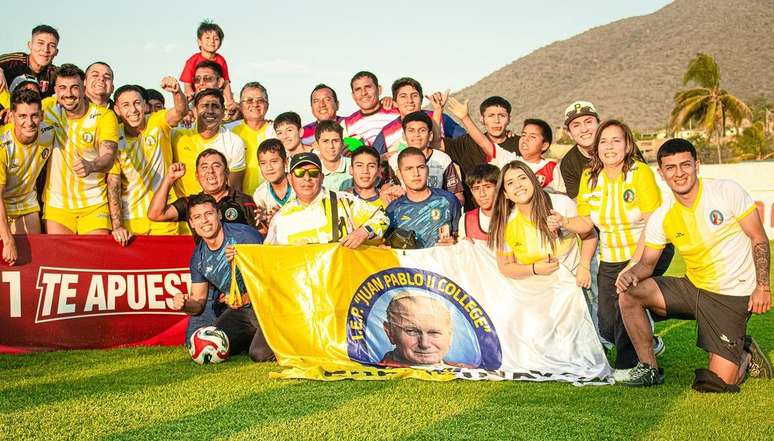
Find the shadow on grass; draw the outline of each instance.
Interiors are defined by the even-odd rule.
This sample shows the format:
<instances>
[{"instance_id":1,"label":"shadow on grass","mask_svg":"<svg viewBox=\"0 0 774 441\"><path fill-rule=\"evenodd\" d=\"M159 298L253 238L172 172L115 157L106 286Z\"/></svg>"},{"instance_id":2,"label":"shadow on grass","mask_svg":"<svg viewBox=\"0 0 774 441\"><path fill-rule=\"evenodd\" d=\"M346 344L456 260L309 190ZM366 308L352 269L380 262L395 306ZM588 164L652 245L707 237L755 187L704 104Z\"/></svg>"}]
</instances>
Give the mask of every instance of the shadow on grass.
<instances>
[{"instance_id":1,"label":"shadow on grass","mask_svg":"<svg viewBox=\"0 0 774 441\"><path fill-rule=\"evenodd\" d=\"M3 398L0 402L0 413L21 411L34 406L57 403L62 401L93 396L98 398L113 392L127 393L155 386L159 386L178 382L182 380L208 375L215 375L242 365L237 363L224 363L220 365L201 367L181 358L181 360L131 367L84 378L47 382L17 387L13 387L3 390Z\"/></svg>"},{"instance_id":2,"label":"shadow on grass","mask_svg":"<svg viewBox=\"0 0 774 441\"><path fill-rule=\"evenodd\" d=\"M180 346L175 347L155 347L127 348L92 350L77 350L42 352L14 355L0 355L0 370L5 372L14 371L20 371L24 369L30 369L36 374L54 366L57 374L73 371L80 371L85 366L91 367L114 364L117 360L122 362L129 358L144 359L155 358L167 354L171 351L178 351L182 354L185 350Z\"/></svg>"},{"instance_id":3,"label":"shadow on grass","mask_svg":"<svg viewBox=\"0 0 774 441\"><path fill-rule=\"evenodd\" d=\"M207 440L217 438L225 438L253 427L288 420L292 420L333 409L352 399L393 386L395 382L337 382L333 383L302 381L292 381L284 385L247 396L224 405L180 418L102 437L101 440L193 439Z\"/></svg>"}]
</instances>

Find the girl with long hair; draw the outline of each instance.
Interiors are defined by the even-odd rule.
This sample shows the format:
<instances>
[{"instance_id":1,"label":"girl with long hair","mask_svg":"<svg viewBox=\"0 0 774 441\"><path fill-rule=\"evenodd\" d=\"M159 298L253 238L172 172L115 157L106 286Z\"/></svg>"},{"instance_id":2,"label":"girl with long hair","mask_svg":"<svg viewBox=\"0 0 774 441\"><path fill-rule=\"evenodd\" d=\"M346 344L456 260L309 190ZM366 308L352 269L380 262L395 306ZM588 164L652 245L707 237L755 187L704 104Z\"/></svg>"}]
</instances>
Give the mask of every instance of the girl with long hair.
<instances>
[{"instance_id":1,"label":"girl with long hair","mask_svg":"<svg viewBox=\"0 0 774 441\"><path fill-rule=\"evenodd\" d=\"M608 120L600 124L594 139L590 166L582 174L577 201L577 217L554 212L547 220L550 231L561 228L580 234L592 231L596 227L599 231L599 271L597 279L599 300L598 319L601 336L616 345L615 379L621 381L626 380L631 368L637 365L638 359L623 323L619 310L615 283L619 273L640 258L644 244L643 230L650 215L661 203L661 193L656 183L653 171L646 164L629 127L618 120ZM663 273L671 260L671 253L663 254L656 271ZM663 342L658 340L657 345L663 346Z\"/></svg>"},{"instance_id":2,"label":"girl with long hair","mask_svg":"<svg viewBox=\"0 0 774 441\"><path fill-rule=\"evenodd\" d=\"M581 235L582 241L581 249L579 253L577 235L564 230L552 231L547 223L547 219L551 212L563 213L566 217L573 217L576 213L575 203L565 195L556 193L549 193L543 190L537 178L528 165L519 161L512 161L503 167L498 181L488 240L488 246L496 252L498 267L503 274L514 279L548 275L557 270L561 263L576 274L577 285L587 289L590 285L590 262L597 244L597 238L593 229Z\"/></svg>"}]
</instances>

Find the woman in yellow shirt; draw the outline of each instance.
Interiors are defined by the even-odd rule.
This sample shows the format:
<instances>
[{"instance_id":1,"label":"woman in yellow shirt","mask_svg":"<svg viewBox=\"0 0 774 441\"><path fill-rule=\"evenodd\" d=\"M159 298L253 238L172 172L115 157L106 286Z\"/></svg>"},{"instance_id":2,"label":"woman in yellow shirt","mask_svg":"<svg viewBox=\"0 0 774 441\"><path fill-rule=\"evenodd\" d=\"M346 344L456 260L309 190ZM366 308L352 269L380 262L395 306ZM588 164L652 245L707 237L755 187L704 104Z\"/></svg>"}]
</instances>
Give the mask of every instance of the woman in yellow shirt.
<instances>
[{"instance_id":1,"label":"woman in yellow shirt","mask_svg":"<svg viewBox=\"0 0 774 441\"><path fill-rule=\"evenodd\" d=\"M597 279L599 299L599 328L601 336L615 344L617 351L615 366L617 380L624 380L630 369L638 364L638 359L621 318L615 284L618 274L630 264L638 260L642 252L642 234L647 220L651 213L661 205L661 195L652 170L647 165L628 126L618 120L608 120L599 125L593 145L590 167L582 173L577 202L577 216L571 217L556 212L547 220L550 229L561 228L580 234L599 229L599 253L600 265ZM672 253L665 253L657 269L663 273L670 264Z\"/></svg>"},{"instance_id":2,"label":"woman in yellow shirt","mask_svg":"<svg viewBox=\"0 0 774 441\"><path fill-rule=\"evenodd\" d=\"M590 285L590 262L597 244L597 237L593 229L583 234L580 252L577 235L564 230L556 232L549 230L547 219L552 210L571 217L576 214L575 203L564 194L550 193L543 190L537 178L528 165L519 161L513 161L503 166L497 187L488 243L489 247L496 251L498 266L503 275L516 279L537 276L549 275L558 269L561 263L576 275L577 285L587 289Z\"/></svg>"}]
</instances>

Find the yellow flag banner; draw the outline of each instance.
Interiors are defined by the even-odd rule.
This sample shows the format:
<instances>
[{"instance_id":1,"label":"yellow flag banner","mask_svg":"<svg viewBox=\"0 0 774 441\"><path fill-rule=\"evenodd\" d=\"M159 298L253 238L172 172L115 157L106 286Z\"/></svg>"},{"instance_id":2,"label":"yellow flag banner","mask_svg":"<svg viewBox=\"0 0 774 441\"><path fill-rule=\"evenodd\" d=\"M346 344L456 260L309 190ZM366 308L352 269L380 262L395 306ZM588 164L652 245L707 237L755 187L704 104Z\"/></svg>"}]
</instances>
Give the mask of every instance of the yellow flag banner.
<instances>
[{"instance_id":1,"label":"yellow flag banner","mask_svg":"<svg viewBox=\"0 0 774 441\"><path fill-rule=\"evenodd\" d=\"M266 339L285 370L272 376L281 378L382 380L395 378L499 380L568 381L578 384L611 382L611 372L587 309L583 295L569 269L562 267L551 276L536 276L519 282L505 277L498 271L494 255L482 244L463 241L455 246L403 251L367 247L351 250L336 244L294 246L238 245L235 263L242 277Z\"/></svg>"}]
</instances>

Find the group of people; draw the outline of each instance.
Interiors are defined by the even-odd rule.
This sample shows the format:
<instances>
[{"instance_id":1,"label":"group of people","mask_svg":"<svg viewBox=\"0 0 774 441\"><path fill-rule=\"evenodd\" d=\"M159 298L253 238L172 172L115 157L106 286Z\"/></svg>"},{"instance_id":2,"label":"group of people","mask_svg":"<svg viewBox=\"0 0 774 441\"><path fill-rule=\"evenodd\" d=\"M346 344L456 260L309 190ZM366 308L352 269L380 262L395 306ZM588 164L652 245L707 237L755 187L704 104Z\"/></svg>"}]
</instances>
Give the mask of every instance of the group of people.
<instances>
[{"instance_id":1,"label":"group of people","mask_svg":"<svg viewBox=\"0 0 774 441\"><path fill-rule=\"evenodd\" d=\"M585 295L602 340L615 348L615 380L629 385L648 386L664 382L656 358L665 347L662 339L653 335L652 321L672 317L698 321L699 345L709 353L709 369L697 371L697 390L734 391L746 375L771 377L769 360L745 330L750 313L763 314L771 307L768 240L752 198L734 181L701 179L695 147L688 140L670 139L657 151L658 173L673 193L662 195L629 127L619 120L603 120L591 102L575 101L563 113L565 130L576 143L560 162L545 157L554 137L550 125L537 117L524 120L520 131L509 131L511 104L499 95L484 99L478 110L482 132L465 103L440 92L425 95L420 82L406 76L392 83L391 96L381 97L382 88L373 72L360 71L351 78L351 96L359 110L346 117L338 115L339 99L334 89L322 83L311 90L310 104L315 120L303 126L299 114L288 110L268 121L269 94L258 81L247 82L236 95L232 90L226 60L218 51L225 34L218 25L204 21L197 30L198 51L186 61L180 80L164 76L159 87L173 96L170 108L160 92L131 83L114 89L114 72L106 62L96 61L84 70L70 63L54 67L60 34L47 24L33 28L27 52L0 56L0 103L5 124L0 131L0 233L4 261L11 265L18 259L13 233L110 234L124 247L137 235L192 234L197 244L191 260L192 292L175 296L174 306L192 315L188 332L213 323L227 333L234 352L246 349L256 362L274 358L246 296L232 305L224 305L230 286L234 243L294 245L336 242L353 250L363 245L420 248L451 245L460 240L482 241L494 252L502 275L517 279L548 276L562 266L573 272ZM675 249L686 262L686 277L663 277ZM424 96L433 110L422 110ZM238 273L239 292L246 293Z\"/></svg>"}]
</instances>

